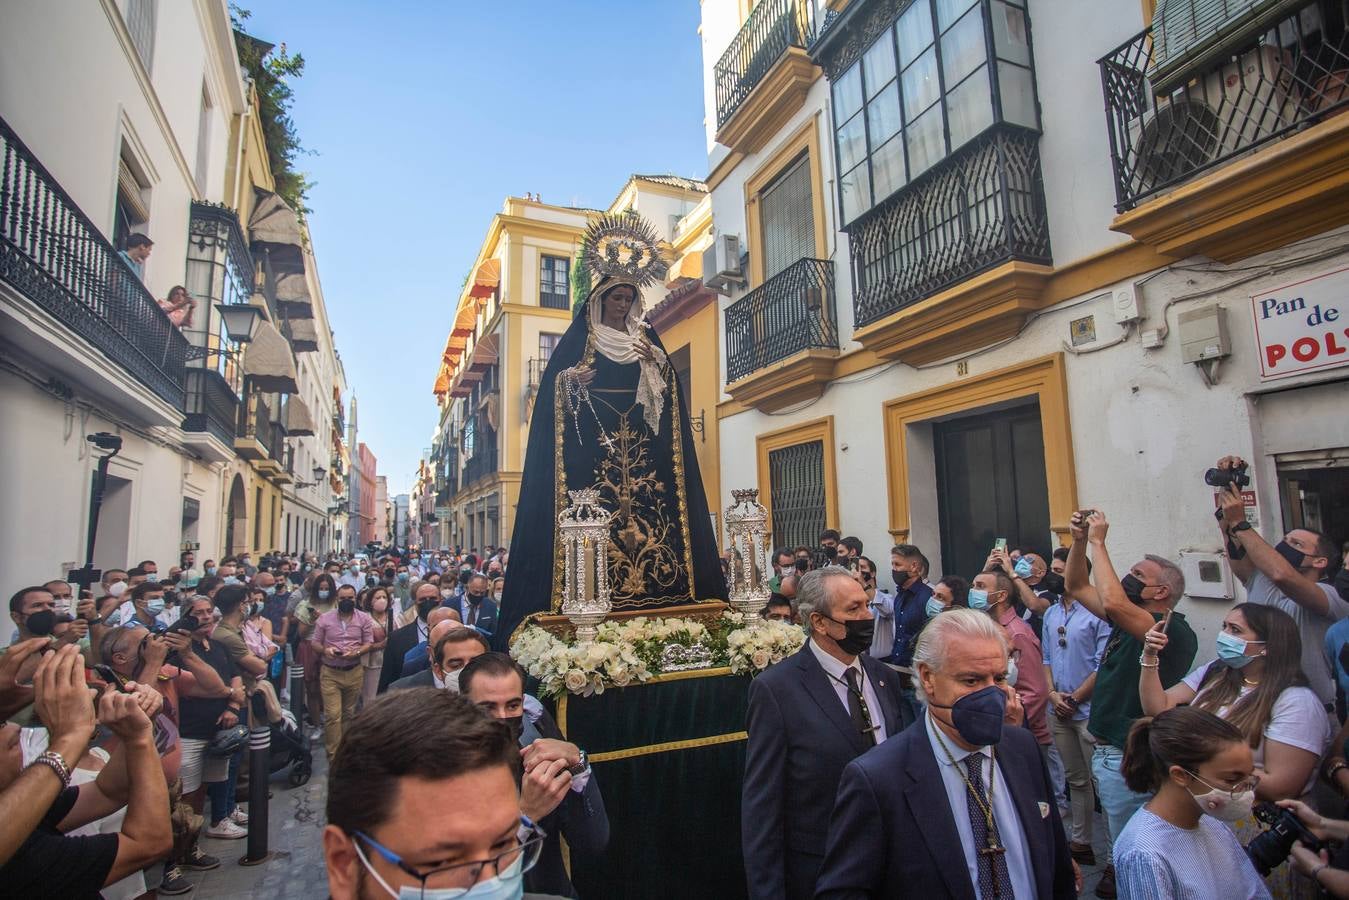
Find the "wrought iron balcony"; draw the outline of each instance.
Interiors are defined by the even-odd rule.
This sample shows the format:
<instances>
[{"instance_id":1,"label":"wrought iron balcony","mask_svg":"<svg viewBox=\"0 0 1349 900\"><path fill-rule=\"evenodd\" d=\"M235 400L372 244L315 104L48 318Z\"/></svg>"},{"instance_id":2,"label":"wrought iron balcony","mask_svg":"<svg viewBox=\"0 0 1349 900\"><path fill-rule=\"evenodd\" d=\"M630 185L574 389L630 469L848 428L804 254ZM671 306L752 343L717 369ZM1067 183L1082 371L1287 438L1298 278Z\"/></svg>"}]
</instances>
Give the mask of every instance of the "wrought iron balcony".
<instances>
[{"instance_id":1,"label":"wrought iron balcony","mask_svg":"<svg viewBox=\"0 0 1349 900\"><path fill-rule=\"evenodd\" d=\"M811 349L838 349L838 341L835 310L834 266L831 261L805 258L791 265L728 307L725 312L727 351L727 381L732 382L801 351Z\"/></svg>"},{"instance_id":2,"label":"wrought iron balcony","mask_svg":"<svg viewBox=\"0 0 1349 900\"><path fill-rule=\"evenodd\" d=\"M719 128L725 124L790 47L805 48L813 38L815 31L814 0L760 0L750 13L745 23L715 66L717 121Z\"/></svg>"},{"instance_id":3,"label":"wrought iron balcony","mask_svg":"<svg viewBox=\"0 0 1349 900\"><path fill-rule=\"evenodd\" d=\"M34 304L93 345L164 400L180 408L183 404L187 341L159 307L138 276L5 122L0 118L0 277Z\"/></svg>"},{"instance_id":4,"label":"wrought iron balcony","mask_svg":"<svg viewBox=\"0 0 1349 900\"><path fill-rule=\"evenodd\" d=\"M1162 90L1153 84L1156 68L1153 28L1144 31L1099 61L1104 94L1118 211L1125 212L1146 200L1245 153L1314 124L1349 107L1349 45L1343 4L1323 0L1304 4L1276 22L1261 24L1261 31L1243 43L1223 48L1220 55L1189 70L1167 60L1167 85L1183 79L1179 86Z\"/></svg>"},{"instance_id":5,"label":"wrought iron balcony","mask_svg":"<svg viewBox=\"0 0 1349 900\"><path fill-rule=\"evenodd\" d=\"M244 459L261 460L270 456L272 443L271 416L269 408L264 398L260 394L252 393L247 396L245 403L240 405L235 444L236 449Z\"/></svg>"},{"instance_id":6,"label":"wrought iron balcony","mask_svg":"<svg viewBox=\"0 0 1349 900\"><path fill-rule=\"evenodd\" d=\"M482 448L468 459L463 469L463 485L467 486L493 473L498 470L497 449L494 443L492 445Z\"/></svg>"},{"instance_id":7,"label":"wrought iron balcony","mask_svg":"<svg viewBox=\"0 0 1349 900\"><path fill-rule=\"evenodd\" d=\"M186 414L182 427L184 432L203 432L211 434L228 447L233 443L240 404L238 398L224 377L212 369L200 368L189 368L186 372L186 385L184 409Z\"/></svg>"},{"instance_id":8,"label":"wrought iron balcony","mask_svg":"<svg viewBox=\"0 0 1349 900\"><path fill-rule=\"evenodd\" d=\"M1016 125L998 123L968 143L848 227L854 273L854 322L859 328L999 264L1014 260L1044 264L1051 263L1049 233L1038 150L1039 133Z\"/></svg>"}]
</instances>

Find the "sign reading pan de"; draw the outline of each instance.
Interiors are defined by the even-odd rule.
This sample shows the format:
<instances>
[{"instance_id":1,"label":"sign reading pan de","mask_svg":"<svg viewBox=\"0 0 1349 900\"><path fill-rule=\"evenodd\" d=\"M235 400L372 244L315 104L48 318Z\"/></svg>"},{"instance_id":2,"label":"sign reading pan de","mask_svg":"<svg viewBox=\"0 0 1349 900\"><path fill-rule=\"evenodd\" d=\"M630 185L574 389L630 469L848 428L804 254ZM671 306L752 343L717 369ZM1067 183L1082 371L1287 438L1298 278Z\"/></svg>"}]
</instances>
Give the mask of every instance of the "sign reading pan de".
<instances>
[{"instance_id":1,"label":"sign reading pan de","mask_svg":"<svg viewBox=\"0 0 1349 900\"><path fill-rule=\"evenodd\" d=\"M1349 267L1293 283L1252 297L1252 308L1262 379L1274 379L1312 371L1349 365Z\"/></svg>"}]
</instances>

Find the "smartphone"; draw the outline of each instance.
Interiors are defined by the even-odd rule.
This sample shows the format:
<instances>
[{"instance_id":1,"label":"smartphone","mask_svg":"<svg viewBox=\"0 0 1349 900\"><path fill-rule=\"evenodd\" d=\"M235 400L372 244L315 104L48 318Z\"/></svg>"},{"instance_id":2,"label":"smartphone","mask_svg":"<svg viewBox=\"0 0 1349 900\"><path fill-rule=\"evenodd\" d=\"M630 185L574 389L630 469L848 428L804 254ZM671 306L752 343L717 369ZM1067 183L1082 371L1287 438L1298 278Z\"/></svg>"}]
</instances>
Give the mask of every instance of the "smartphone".
<instances>
[{"instance_id":1,"label":"smartphone","mask_svg":"<svg viewBox=\"0 0 1349 900\"><path fill-rule=\"evenodd\" d=\"M114 687L120 692L127 693L122 677L108 666L104 664L96 664L90 668L95 673L105 682L109 685Z\"/></svg>"},{"instance_id":2,"label":"smartphone","mask_svg":"<svg viewBox=\"0 0 1349 900\"><path fill-rule=\"evenodd\" d=\"M996 539L994 549L997 552L1005 552L1007 547L1007 538L1001 537Z\"/></svg>"},{"instance_id":3,"label":"smartphone","mask_svg":"<svg viewBox=\"0 0 1349 900\"><path fill-rule=\"evenodd\" d=\"M1173 610L1169 609L1165 612L1161 622L1161 633L1166 634L1169 627L1169 623L1171 620Z\"/></svg>"}]
</instances>

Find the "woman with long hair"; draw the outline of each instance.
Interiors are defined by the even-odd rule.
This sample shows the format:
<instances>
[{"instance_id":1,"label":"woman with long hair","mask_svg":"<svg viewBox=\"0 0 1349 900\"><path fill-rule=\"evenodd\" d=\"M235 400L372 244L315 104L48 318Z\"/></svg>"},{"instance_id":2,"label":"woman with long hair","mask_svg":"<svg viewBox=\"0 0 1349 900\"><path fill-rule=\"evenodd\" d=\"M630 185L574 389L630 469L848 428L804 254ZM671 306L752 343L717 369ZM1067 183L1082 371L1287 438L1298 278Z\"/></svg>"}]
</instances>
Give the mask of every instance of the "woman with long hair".
<instances>
[{"instance_id":1,"label":"woman with long hair","mask_svg":"<svg viewBox=\"0 0 1349 900\"><path fill-rule=\"evenodd\" d=\"M1122 898L1175 897L1241 900L1270 897L1235 833L1223 823L1251 814L1256 782L1251 749L1245 735L1234 725L1206 711L1191 707L1178 707L1135 721L1126 743L1121 771L1130 790L1155 795L1132 816L1113 846L1117 893Z\"/></svg>"},{"instance_id":2,"label":"woman with long hair","mask_svg":"<svg viewBox=\"0 0 1349 900\"><path fill-rule=\"evenodd\" d=\"M389 589L381 584L362 591L357 598L357 608L369 614L374 621L373 640L370 651L364 654L361 659L364 675L361 697L362 705L373 701L378 691L378 685L388 636L395 628L395 618Z\"/></svg>"},{"instance_id":3,"label":"woman with long hair","mask_svg":"<svg viewBox=\"0 0 1349 900\"><path fill-rule=\"evenodd\" d=\"M1243 602L1230 609L1215 642L1217 659L1197 668L1172 688L1163 691L1157 668L1158 656L1168 640L1159 623L1146 634L1139 682L1143 712L1151 716L1184 704L1215 714L1237 728L1253 752L1255 774L1259 775L1258 800L1267 801L1306 797L1314 784L1316 767L1330 737L1330 727L1326 712L1301 669L1302 647L1298 626L1290 616L1274 607ZM1317 888L1284 865L1273 871L1265 882L1276 896L1315 896ZM1252 815L1230 821L1241 841L1248 842L1264 829Z\"/></svg>"},{"instance_id":4,"label":"woman with long hair","mask_svg":"<svg viewBox=\"0 0 1349 900\"><path fill-rule=\"evenodd\" d=\"M318 617L323 613L333 609L336 602L336 580L330 572L324 571L315 576L304 599L298 604L293 617L297 628L297 652L300 665L304 668L306 703L310 723L315 726L321 725L322 709L319 680L321 661L314 651L310 640Z\"/></svg>"}]
</instances>

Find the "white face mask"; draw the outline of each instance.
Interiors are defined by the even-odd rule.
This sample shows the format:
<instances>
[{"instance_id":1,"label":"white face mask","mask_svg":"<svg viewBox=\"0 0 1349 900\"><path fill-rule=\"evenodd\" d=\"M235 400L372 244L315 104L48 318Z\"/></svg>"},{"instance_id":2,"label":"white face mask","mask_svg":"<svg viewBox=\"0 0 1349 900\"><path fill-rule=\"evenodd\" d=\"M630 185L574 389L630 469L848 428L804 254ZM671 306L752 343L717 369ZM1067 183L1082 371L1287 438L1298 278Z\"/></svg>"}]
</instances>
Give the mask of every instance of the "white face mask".
<instances>
[{"instance_id":1,"label":"white face mask","mask_svg":"<svg viewBox=\"0 0 1349 900\"><path fill-rule=\"evenodd\" d=\"M123 581L119 581L112 584L108 587L108 595L115 597L120 597L127 589L127 583Z\"/></svg>"},{"instance_id":2,"label":"white face mask","mask_svg":"<svg viewBox=\"0 0 1349 900\"><path fill-rule=\"evenodd\" d=\"M1015 687L1019 673L1016 657L1009 657L1008 664L1006 682L1009 686Z\"/></svg>"},{"instance_id":3,"label":"white face mask","mask_svg":"<svg viewBox=\"0 0 1349 900\"><path fill-rule=\"evenodd\" d=\"M389 895L397 900L467 900L519 900L523 895L523 856L519 857L512 865L492 878L480 882L468 888L424 889L419 885L405 885L395 892L369 862L358 838L353 844L361 861L376 881Z\"/></svg>"},{"instance_id":4,"label":"white face mask","mask_svg":"<svg viewBox=\"0 0 1349 900\"><path fill-rule=\"evenodd\" d=\"M459 677L462 669L452 671L444 672L442 680L444 688L454 693L460 693Z\"/></svg>"},{"instance_id":5,"label":"white face mask","mask_svg":"<svg viewBox=\"0 0 1349 900\"><path fill-rule=\"evenodd\" d=\"M1203 813L1225 822L1233 822L1251 816L1255 793L1253 789L1234 793L1226 789L1215 788L1193 773L1187 773L1211 790L1192 796Z\"/></svg>"}]
</instances>

